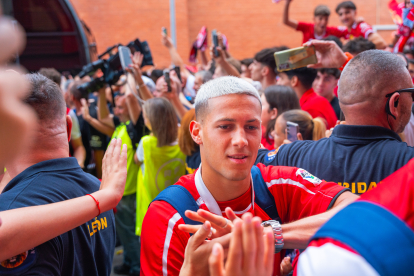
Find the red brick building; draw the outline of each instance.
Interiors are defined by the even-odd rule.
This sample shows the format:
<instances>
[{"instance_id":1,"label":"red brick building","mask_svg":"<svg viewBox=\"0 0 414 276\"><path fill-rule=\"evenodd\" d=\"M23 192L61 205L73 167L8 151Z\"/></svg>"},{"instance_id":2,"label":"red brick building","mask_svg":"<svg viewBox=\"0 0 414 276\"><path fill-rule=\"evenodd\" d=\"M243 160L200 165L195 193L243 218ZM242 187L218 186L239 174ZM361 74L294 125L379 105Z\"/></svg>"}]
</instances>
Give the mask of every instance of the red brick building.
<instances>
[{"instance_id":1,"label":"red brick building","mask_svg":"<svg viewBox=\"0 0 414 276\"><path fill-rule=\"evenodd\" d=\"M177 39L177 48L183 59L188 60L191 45L200 29L204 24L209 30L216 29L225 34L229 41L231 54L238 59L253 57L254 53L265 47L284 45L291 47L299 46L302 40L302 34L282 24L282 14L285 1L275 4L270 0L175 0ZM97 41L98 53L102 53L107 47L119 43L126 43L137 37L148 41L154 57L154 61L159 68L171 64L168 53L161 43L161 28L164 26L170 29L170 15L169 0L120 0L116 1L110 0L91 1L85 0L71 0L81 19L89 25ZM358 15L363 17L370 25L389 25L393 23L387 7L388 0L353 0L358 8ZM294 0L291 5L290 17L300 21L313 21L313 9L320 4L327 4L331 11L330 25L340 25L339 20L334 10L336 6L342 0ZM390 31L378 31L386 40L390 42Z\"/></svg>"}]
</instances>

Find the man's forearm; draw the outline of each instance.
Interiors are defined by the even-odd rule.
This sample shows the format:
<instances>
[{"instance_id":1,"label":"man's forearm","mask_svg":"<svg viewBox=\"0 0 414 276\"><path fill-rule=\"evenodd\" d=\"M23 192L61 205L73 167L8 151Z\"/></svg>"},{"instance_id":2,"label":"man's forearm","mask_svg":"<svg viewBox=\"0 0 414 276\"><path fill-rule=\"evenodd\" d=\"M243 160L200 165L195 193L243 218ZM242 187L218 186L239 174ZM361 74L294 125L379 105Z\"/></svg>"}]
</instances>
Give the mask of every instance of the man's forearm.
<instances>
[{"instance_id":1,"label":"man's forearm","mask_svg":"<svg viewBox=\"0 0 414 276\"><path fill-rule=\"evenodd\" d=\"M354 201L359 197L349 192L345 192L339 196L331 210L318 215L312 216L290 223L282 225L282 230L284 241L284 248L289 249L305 249L311 237L316 233L319 228L331 218L339 211Z\"/></svg>"},{"instance_id":2,"label":"man's forearm","mask_svg":"<svg viewBox=\"0 0 414 276\"><path fill-rule=\"evenodd\" d=\"M112 137L113 131L114 133L114 128L108 126L104 124L98 120L92 117L85 118L85 120L94 128L100 132L110 137Z\"/></svg>"},{"instance_id":3,"label":"man's forearm","mask_svg":"<svg viewBox=\"0 0 414 276\"><path fill-rule=\"evenodd\" d=\"M238 70L224 59L225 58L222 58L220 64L221 67L222 65L222 69L226 71L227 74L233 76L237 77L241 77L241 76Z\"/></svg>"},{"instance_id":4,"label":"man's forearm","mask_svg":"<svg viewBox=\"0 0 414 276\"><path fill-rule=\"evenodd\" d=\"M284 8L283 17L283 23L288 26L296 29L298 25L298 22L295 20L290 19L289 16L290 1L288 0L287 0Z\"/></svg>"},{"instance_id":5,"label":"man's forearm","mask_svg":"<svg viewBox=\"0 0 414 276\"><path fill-rule=\"evenodd\" d=\"M81 168L84 168L84 162L86 158L86 151L84 146L83 145L78 147L74 150L73 156L77 159L78 163Z\"/></svg>"},{"instance_id":6,"label":"man's forearm","mask_svg":"<svg viewBox=\"0 0 414 276\"><path fill-rule=\"evenodd\" d=\"M171 102L175 110L177 115L180 119L181 120L183 116L184 116L187 111L184 107L182 103L181 102L178 97L176 98L171 100Z\"/></svg>"},{"instance_id":7,"label":"man's forearm","mask_svg":"<svg viewBox=\"0 0 414 276\"><path fill-rule=\"evenodd\" d=\"M378 49L385 49L387 45L384 39L377 33L371 33L373 34L369 35L368 40L375 44L377 50Z\"/></svg>"}]
</instances>

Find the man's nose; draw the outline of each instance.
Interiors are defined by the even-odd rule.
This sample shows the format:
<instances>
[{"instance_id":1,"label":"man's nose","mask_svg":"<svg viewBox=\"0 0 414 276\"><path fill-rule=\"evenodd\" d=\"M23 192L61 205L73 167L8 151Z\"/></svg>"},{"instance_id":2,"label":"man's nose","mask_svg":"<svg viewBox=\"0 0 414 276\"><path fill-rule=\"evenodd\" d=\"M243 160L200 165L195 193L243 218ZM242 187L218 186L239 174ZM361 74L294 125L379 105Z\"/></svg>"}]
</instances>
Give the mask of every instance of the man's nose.
<instances>
[{"instance_id":1,"label":"man's nose","mask_svg":"<svg viewBox=\"0 0 414 276\"><path fill-rule=\"evenodd\" d=\"M246 135L244 128L237 128L233 136L232 141L233 146L235 146L241 148L246 147L248 143Z\"/></svg>"}]
</instances>

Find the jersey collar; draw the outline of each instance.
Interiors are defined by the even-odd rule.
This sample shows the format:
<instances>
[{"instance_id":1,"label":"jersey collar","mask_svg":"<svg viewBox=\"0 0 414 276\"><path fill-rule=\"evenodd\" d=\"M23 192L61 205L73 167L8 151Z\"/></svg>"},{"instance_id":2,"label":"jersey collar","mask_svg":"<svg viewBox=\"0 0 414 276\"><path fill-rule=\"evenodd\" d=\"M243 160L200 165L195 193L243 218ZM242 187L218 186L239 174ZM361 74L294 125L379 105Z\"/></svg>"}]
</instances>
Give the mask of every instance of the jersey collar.
<instances>
[{"instance_id":1,"label":"jersey collar","mask_svg":"<svg viewBox=\"0 0 414 276\"><path fill-rule=\"evenodd\" d=\"M204 202L208 209L213 213L219 216L222 216L222 212L217 202L212 195L204 183L201 174L202 166L200 163L200 166L195 175L195 185L198 192L201 198ZM251 205L254 211L254 198L255 198L253 182L252 177L251 178L252 192L251 201ZM236 214L240 214L242 212L235 212ZM245 209L249 211L250 208Z\"/></svg>"},{"instance_id":2,"label":"jersey collar","mask_svg":"<svg viewBox=\"0 0 414 276\"><path fill-rule=\"evenodd\" d=\"M398 134L389 129L383 127L377 126L369 126L363 125L365 126L355 125L339 125L334 128L332 133L332 137L344 138L348 139L369 140L374 140L393 139L397 140L401 142L402 141Z\"/></svg>"}]
</instances>

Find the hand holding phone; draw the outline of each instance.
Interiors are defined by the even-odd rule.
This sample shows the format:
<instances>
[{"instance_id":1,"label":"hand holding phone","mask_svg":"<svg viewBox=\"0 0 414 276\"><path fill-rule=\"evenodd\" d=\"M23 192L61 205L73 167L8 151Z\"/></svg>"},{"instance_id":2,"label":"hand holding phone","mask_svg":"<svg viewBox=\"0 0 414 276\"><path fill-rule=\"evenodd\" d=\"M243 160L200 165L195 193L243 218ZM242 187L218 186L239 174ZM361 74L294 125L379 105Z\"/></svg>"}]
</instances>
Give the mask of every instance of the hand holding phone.
<instances>
[{"instance_id":1,"label":"hand holding phone","mask_svg":"<svg viewBox=\"0 0 414 276\"><path fill-rule=\"evenodd\" d=\"M292 142L297 141L298 139L297 135L299 131L299 125L295 123L291 122L288 121L287 124L286 132L287 134L287 140L291 141Z\"/></svg>"},{"instance_id":2,"label":"hand holding phone","mask_svg":"<svg viewBox=\"0 0 414 276\"><path fill-rule=\"evenodd\" d=\"M173 68L176 73L178 78L180 81L181 82L182 82L180 70L180 67L178 66L174 66L174 68Z\"/></svg>"},{"instance_id":3,"label":"hand holding phone","mask_svg":"<svg viewBox=\"0 0 414 276\"><path fill-rule=\"evenodd\" d=\"M131 54L131 50L127 47L123 46L119 46L118 49L119 56L123 70L124 70L125 73L127 68L128 70L132 64Z\"/></svg>"},{"instance_id":4,"label":"hand holding phone","mask_svg":"<svg viewBox=\"0 0 414 276\"><path fill-rule=\"evenodd\" d=\"M167 84L168 90L166 91L170 92L172 91L171 86L171 85L170 72L168 69L165 69L163 72L164 78Z\"/></svg>"}]
</instances>

